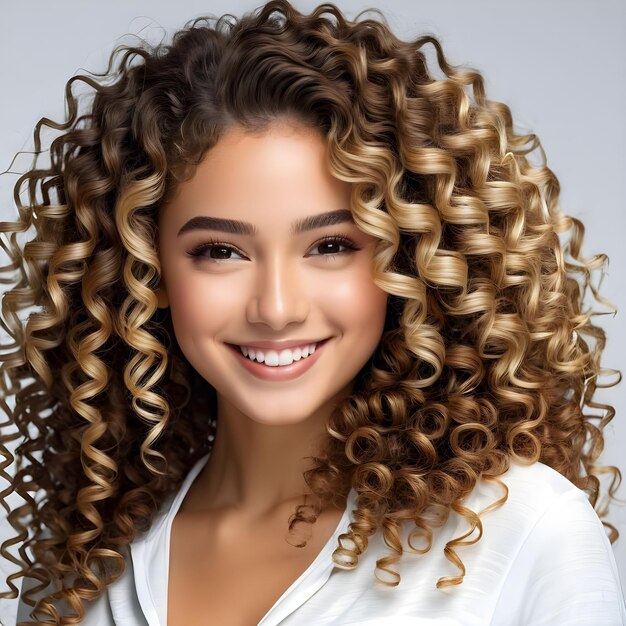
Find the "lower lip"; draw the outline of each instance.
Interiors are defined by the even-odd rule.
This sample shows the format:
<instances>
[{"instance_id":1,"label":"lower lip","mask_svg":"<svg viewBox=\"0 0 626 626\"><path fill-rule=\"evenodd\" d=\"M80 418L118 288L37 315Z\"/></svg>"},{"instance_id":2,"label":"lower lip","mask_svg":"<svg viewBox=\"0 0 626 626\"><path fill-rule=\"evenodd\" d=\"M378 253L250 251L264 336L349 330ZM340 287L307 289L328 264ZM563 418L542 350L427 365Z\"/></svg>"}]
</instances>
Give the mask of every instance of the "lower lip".
<instances>
[{"instance_id":1,"label":"lower lip","mask_svg":"<svg viewBox=\"0 0 626 626\"><path fill-rule=\"evenodd\" d=\"M291 364L286 366L270 366L251 360L243 355L238 347L231 344L227 344L230 349L234 352L242 364L247 370L260 379L272 381L283 381L295 379L305 373L318 360L319 356L329 339L327 339L322 342L318 343L314 353L308 357L295 361Z\"/></svg>"}]
</instances>

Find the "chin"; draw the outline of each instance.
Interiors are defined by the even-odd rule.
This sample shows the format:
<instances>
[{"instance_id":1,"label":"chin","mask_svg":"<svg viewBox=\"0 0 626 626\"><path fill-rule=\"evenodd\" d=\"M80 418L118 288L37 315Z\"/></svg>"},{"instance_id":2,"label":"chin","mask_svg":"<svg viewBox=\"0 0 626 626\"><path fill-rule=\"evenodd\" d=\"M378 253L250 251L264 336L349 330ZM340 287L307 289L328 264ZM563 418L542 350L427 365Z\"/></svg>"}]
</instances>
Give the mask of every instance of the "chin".
<instances>
[{"instance_id":1,"label":"chin","mask_svg":"<svg viewBox=\"0 0 626 626\"><path fill-rule=\"evenodd\" d=\"M306 421L311 417L312 413L305 414L295 414L276 416L275 414L267 417L267 414L261 415L248 415L248 418L256 423L271 426L281 426L298 424Z\"/></svg>"}]
</instances>

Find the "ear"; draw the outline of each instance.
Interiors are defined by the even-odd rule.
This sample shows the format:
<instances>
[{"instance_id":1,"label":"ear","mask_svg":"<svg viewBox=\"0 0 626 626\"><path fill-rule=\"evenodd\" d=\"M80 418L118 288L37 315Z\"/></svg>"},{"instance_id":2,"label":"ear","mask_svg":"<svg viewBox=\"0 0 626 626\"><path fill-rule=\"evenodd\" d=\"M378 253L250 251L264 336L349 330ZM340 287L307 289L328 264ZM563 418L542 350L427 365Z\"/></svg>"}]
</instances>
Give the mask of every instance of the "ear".
<instances>
[{"instance_id":1,"label":"ear","mask_svg":"<svg viewBox=\"0 0 626 626\"><path fill-rule=\"evenodd\" d=\"M156 290L157 300L157 307L161 309L165 309L169 307L169 300L165 286L162 280Z\"/></svg>"}]
</instances>

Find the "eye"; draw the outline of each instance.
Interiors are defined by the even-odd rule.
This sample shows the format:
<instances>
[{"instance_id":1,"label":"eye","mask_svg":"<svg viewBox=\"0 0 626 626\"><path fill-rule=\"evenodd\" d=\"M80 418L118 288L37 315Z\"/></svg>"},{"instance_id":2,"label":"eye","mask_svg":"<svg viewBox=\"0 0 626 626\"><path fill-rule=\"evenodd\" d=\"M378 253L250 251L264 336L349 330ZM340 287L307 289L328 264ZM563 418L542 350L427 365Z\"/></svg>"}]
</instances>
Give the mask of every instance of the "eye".
<instances>
[{"instance_id":1,"label":"eye","mask_svg":"<svg viewBox=\"0 0 626 626\"><path fill-rule=\"evenodd\" d=\"M235 260L232 256L233 253L243 258L246 256L230 244L223 243L212 239L200 244L188 252L188 255L199 261L204 261L217 262ZM322 256L328 259L333 259L337 255L341 255L348 254L359 249L353 241L342 235L329 235L315 243L312 250L325 250L327 253L313 254L310 256ZM331 248L345 248L345 250L336 251Z\"/></svg>"},{"instance_id":2,"label":"eye","mask_svg":"<svg viewBox=\"0 0 626 626\"><path fill-rule=\"evenodd\" d=\"M326 249L326 251L331 253L329 254L312 255L315 256L323 256L331 258L334 258L336 254L346 254L358 250L358 247L349 239L341 235L330 235L325 237L314 245L313 249ZM346 250L336 252L328 249L330 247L344 247Z\"/></svg>"},{"instance_id":3,"label":"eye","mask_svg":"<svg viewBox=\"0 0 626 626\"><path fill-rule=\"evenodd\" d=\"M195 259L200 260L204 259L211 261L218 261L229 260L232 258L224 255L231 253L240 254L235 248L230 245L214 240L210 240L210 241L202 243L187 253Z\"/></svg>"}]
</instances>

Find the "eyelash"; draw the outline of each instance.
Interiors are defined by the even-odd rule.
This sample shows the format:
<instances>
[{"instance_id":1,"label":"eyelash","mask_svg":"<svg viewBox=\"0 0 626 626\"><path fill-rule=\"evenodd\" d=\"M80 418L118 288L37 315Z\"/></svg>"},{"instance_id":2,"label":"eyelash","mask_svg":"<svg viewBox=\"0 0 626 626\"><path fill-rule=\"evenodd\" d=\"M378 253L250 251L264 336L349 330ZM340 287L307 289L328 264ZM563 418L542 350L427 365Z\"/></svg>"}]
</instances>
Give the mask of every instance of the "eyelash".
<instances>
[{"instance_id":1,"label":"eyelash","mask_svg":"<svg viewBox=\"0 0 626 626\"><path fill-rule=\"evenodd\" d=\"M210 237L209 240L198 245L188 252L189 256L193 257L197 261L204 260L215 263L231 261L231 259L213 259L202 254L204 250L218 247L233 251L243 256L234 246L224 243ZM325 244L330 243L336 243L344 246L347 250L329 254L319 254L313 256L320 256L332 259L339 255L347 254L360 249L351 240L340 234L326 236L314 244L313 249Z\"/></svg>"}]
</instances>

